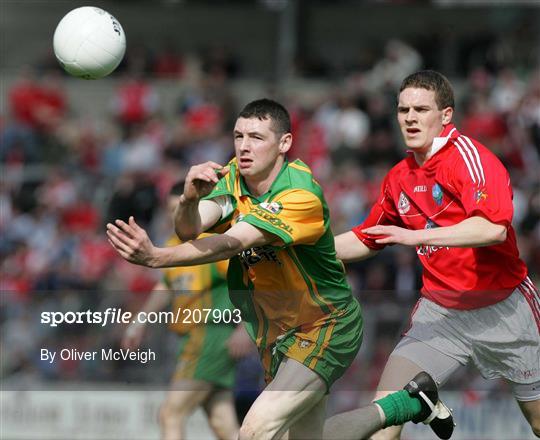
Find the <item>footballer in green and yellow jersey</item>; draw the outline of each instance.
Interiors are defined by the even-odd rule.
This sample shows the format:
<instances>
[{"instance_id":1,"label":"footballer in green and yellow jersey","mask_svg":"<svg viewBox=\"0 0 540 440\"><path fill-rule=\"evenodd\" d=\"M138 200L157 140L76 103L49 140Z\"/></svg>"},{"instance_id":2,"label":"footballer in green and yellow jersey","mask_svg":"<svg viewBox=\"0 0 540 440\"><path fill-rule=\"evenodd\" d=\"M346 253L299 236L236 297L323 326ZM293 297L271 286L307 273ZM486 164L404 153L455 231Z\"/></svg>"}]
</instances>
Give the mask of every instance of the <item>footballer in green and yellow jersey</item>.
<instances>
[{"instance_id":1,"label":"footballer in green and yellow jersey","mask_svg":"<svg viewBox=\"0 0 540 440\"><path fill-rule=\"evenodd\" d=\"M276 236L275 243L244 250L240 255L231 259L228 275L230 295L234 305L242 311L242 317L261 354L264 366L269 378L273 376L283 355L295 359L321 375L328 385L340 377L355 357L362 339L362 318L359 304L353 297L346 279L342 263L336 259L333 235L330 228L329 212L321 188L314 178L309 167L299 160L286 161L267 193L258 197L251 194L238 169L237 158L228 163L229 173L221 179L207 199L214 199L224 205L224 215L212 230L222 232L238 222L247 222Z\"/></svg>"}]
</instances>

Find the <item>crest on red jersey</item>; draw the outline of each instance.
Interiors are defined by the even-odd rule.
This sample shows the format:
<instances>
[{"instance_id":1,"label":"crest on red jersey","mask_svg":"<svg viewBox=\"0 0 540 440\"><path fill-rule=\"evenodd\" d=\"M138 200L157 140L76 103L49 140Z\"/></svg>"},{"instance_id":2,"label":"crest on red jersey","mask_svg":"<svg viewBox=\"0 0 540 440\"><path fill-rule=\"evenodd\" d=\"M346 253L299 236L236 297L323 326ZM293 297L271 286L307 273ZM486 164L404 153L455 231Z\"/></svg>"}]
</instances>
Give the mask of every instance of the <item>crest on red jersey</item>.
<instances>
[{"instance_id":1,"label":"crest on red jersey","mask_svg":"<svg viewBox=\"0 0 540 440\"><path fill-rule=\"evenodd\" d=\"M443 192L439 184L437 182L432 188L432 196L437 205L441 205L443 200Z\"/></svg>"},{"instance_id":2,"label":"crest on red jersey","mask_svg":"<svg viewBox=\"0 0 540 440\"><path fill-rule=\"evenodd\" d=\"M477 204L487 199L488 198L488 194L486 193L484 189L480 189L475 192L475 199Z\"/></svg>"},{"instance_id":3,"label":"crest on red jersey","mask_svg":"<svg viewBox=\"0 0 540 440\"><path fill-rule=\"evenodd\" d=\"M403 191L402 193L401 191L398 203L398 212L402 215L406 214L410 209L410 204L409 200Z\"/></svg>"}]
</instances>

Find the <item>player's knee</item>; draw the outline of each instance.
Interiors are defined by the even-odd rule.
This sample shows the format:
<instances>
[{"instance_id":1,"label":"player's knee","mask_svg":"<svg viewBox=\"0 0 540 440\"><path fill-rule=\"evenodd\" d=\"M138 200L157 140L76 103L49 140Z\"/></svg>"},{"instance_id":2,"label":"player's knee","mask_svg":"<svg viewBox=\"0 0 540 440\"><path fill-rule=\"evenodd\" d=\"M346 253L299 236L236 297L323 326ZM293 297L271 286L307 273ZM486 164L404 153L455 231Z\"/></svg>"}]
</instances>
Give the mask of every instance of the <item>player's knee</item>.
<instances>
[{"instance_id":1,"label":"player's knee","mask_svg":"<svg viewBox=\"0 0 540 440\"><path fill-rule=\"evenodd\" d=\"M234 421L228 420L222 417L216 415L208 417L208 422L210 427L217 437L221 439L225 439L236 438L238 434L238 427Z\"/></svg>"},{"instance_id":2,"label":"player's knee","mask_svg":"<svg viewBox=\"0 0 540 440\"><path fill-rule=\"evenodd\" d=\"M173 422L180 423L184 421L187 417L189 413L188 409L183 405L173 402L169 401L165 401L161 407L159 413L159 418L160 424L167 424Z\"/></svg>"},{"instance_id":3,"label":"player's knee","mask_svg":"<svg viewBox=\"0 0 540 440\"><path fill-rule=\"evenodd\" d=\"M241 440L269 440L273 438L276 433L276 430L273 423L265 417L261 417L256 419L248 416L244 421L240 427L238 439Z\"/></svg>"},{"instance_id":4,"label":"player's knee","mask_svg":"<svg viewBox=\"0 0 540 440\"><path fill-rule=\"evenodd\" d=\"M259 438L263 438L262 434L259 431L262 427L256 424L248 422L249 421L244 421L239 430L238 440L253 440Z\"/></svg>"},{"instance_id":5,"label":"player's knee","mask_svg":"<svg viewBox=\"0 0 540 440\"><path fill-rule=\"evenodd\" d=\"M257 438L257 433L255 428L256 427L252 425L247 423L243 423L240 428L239 431L238 440L252 440L256 438Z\"/></svg>"},{"instance_id":6,"label":"player's knee","mask_svg":"<svg viewBox=\"0 0 540 440\"><path fill-rule=\"evenodd\" d=\"M159 420L159 424L162 426L167 425L171 419L171 413L169 409L166 404L164 404L160 407L158 416Z\"/></svg>"}]
</instances>

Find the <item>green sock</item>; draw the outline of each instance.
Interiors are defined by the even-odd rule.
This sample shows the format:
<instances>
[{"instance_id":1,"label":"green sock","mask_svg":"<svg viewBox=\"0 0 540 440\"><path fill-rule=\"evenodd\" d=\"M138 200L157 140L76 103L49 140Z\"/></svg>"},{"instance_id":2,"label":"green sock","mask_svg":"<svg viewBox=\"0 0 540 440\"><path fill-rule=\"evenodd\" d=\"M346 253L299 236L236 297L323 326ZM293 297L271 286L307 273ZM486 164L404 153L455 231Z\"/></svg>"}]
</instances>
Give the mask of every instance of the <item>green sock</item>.
<instances>
[{"instance_id":1,"label":"green sock","mask_svg":"<svg viewBox=\"0 0 540 440\"><path fill-rule=\"evenodd\" d=\"M382 408L386 418L385 423L385 427L395 425L400 425L408 421L410 421L416 416L421 413L422 407L421 403L416 397L412 397L405 389L391 394L374 402Z\"/></svg>"}]
</instances>

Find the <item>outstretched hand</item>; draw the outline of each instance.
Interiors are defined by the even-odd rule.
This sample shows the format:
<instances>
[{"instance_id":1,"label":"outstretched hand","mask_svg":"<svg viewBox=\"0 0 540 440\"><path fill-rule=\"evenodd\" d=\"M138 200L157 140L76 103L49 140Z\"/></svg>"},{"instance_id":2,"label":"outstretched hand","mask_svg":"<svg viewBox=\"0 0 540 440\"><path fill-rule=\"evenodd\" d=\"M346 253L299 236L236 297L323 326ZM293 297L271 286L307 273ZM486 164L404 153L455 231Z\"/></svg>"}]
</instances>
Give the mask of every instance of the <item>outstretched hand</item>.
<instances>
[{"instance_id":1,"label":"outstretched hand","mask_svg":"<svg viewBox=\"0 0 540 440\"><path fill-rule=\"evenodd\" d=\"M116 219L115 224L107 223L107 231L108 241L123 258L128 261L135 264L153 267L156 248L149 238L145 230L137 224L132 216L130 216L129 223Z\"/></svg>"},{"instance_id":2,"label":"outstretched hand","mask_svg":"<svg viewBox=\"0 0 540 440\"><path fill-rule=\"evenodd\" d=\"M379 244L401 244L411 246L416 246L422 244L419 240L418 235L418 231L412 230L390 225L377 225L362 230L363 233L381 237L375 239L375 242Z\"/></svg>"}]
</instances>

